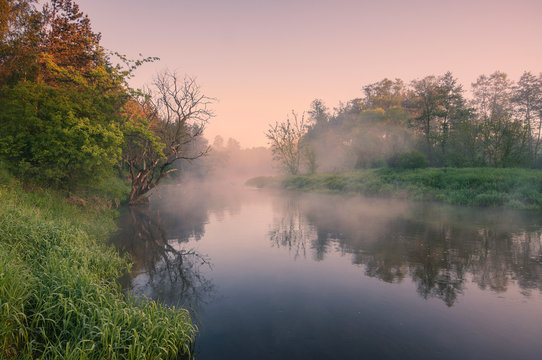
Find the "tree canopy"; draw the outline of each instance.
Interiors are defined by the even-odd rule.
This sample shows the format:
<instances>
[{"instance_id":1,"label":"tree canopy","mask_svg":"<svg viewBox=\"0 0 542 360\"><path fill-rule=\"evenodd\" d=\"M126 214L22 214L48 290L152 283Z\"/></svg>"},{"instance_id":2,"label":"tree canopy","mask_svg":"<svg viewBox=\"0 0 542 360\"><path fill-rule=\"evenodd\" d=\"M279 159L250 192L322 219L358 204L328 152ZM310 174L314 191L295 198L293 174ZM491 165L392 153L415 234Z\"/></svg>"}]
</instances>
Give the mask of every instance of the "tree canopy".
<instances>
[{"instance_id":1,"label":"tree canopy","mask_svg":"<svg viewBox=\"0 0 542 360\"><path fill-rule=\"evenodd\" d=\"M505 73L497 71L489 75L480 75L472 85L472 91L469 95L451 72L440 75L429 75L406 84L402 79L391 80L387 78L362 87L363 97L353 99L341 104L332 113L321 99L315 99L309 106L309 124L298 142L312 151L312 160L320 170L328 172L348 171L355 168L399 166L398 159L417 157L419 165L427 163L431 166L482 166L505 167L513 166L542 167L541 137L542 133L542 73L538 76L526 71L517 82L512 81ZM288 144L288 131L282 131L278 140ZM278 122L269 129L278 135ZM271 146L278 149L276 140L272 140ZM282 122L287 130L288 122ZM284 163L284 155L278 159ZM312 172L305 166L304 171Z\"/></svg>"},{"instance_id":2,"label":"tree canopy","mask_svg":"<svg viewBox=\"0 0 542 360\"><path fill-rule=\"evenodd\" d=\"M70 189L83 183L99 181L103 176L129 171L132 184L131 203L139 200L172 170L171 166L176 160L197 158L206 152L188 154L189 145L203 134L205 123L214 115L209 108L212 99L204 95L194 79L167 72L158 75L150 87L144 91L131 89L127 82L136 67L158 58L131 60L122 55L116 54L120 64L112 64L112 55L107 53L100 44L101 35L93 31L90 20L73 0L51 0L38 10L35 0L1 0L0 35L0 128L0 158L16 174L25 180L49 186Z\"/></svg>"}]
</instances>

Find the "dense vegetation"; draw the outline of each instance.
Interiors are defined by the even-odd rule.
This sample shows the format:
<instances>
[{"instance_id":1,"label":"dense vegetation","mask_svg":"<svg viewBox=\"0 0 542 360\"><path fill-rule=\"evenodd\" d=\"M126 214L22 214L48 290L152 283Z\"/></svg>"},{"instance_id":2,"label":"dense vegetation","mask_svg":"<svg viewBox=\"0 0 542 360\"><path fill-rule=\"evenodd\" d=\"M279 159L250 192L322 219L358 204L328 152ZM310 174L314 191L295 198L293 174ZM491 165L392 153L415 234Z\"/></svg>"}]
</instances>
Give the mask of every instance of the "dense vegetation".
<instances>
[{"instance_id":1,"label":"dense vegetation","mask_svg":"<svg viewBox=\"0 0 542 360\"><path fill-rule=\"evenodd\" d=\"M332 114L321 100L317 99L311 103L307 119L294 113L284 121L271 124L266 134L275 158L289 176L283 179L255 178L248 183L257 186L277 186L288 189L351 192L369 195L402 196L417 199L438 200L461 205L496 206L536 209L541 209L542 175L539 170L542 166L542 73L538 77L526 71L517 82L511 81L505 73L497 71L488 76L482 75L473 83L471 96L467 97L463 88L450 72L440 76L428 76L413 81L408 85L399 79L392 80L386 79L363 87L364 96L339 105ZM318 171L324 174L314 175Z\"/></svg>"},{"instance_id":2,"label":"dense vegetation","mask_svg":"<svg viewBox=\"0 0 542 360\"><path fill-rule=\"evenodd\" d=\"M100 34L93 33L89 18L80 11L78 5L70 0L52 0L40 10L35 7L36 0L1 0L0 36L0 156L11 171L19 177L44 186L68 189L95 182L119 172L129 172L132 187L129 199L131 204L138 202L172 170L171 165L177 160L185 158L194 159L204 154L207 149L187 155L187 149L192 142L203 134L205 124L213 114L208 105L214 100L203 95L194 79L167 72L158 75L146 92L129 88L128 81L137 67L156 58L128 59L123 55L109 53L100 46Z\"/></svg>"},{"instance_id":3,"label":"dense vegetation","mask_svg":"<svg viewBox=\"0 0 542 360\"><path fill-rule=\"evenodd\" d=\"M479 206L501 206L522 209L542 210L542 171L529 169L464 168L392 169L388 168L363 170L339 174L318 174L302 176L270 177L261 177L250 179L246 184L258 187L271 187L291 190L354 193L369 196L380 196L421 200L434 200L458 205Z\"/></svg>"},{"instance_id":4,"label":"dense vegetation","mask_svg":"<svg viewBox=\"0 0 542 360\"><path fill-rule=\"evenodd\" d=\"M129 262L105 243L115 228L113 208L125 201L137 203L172 170L171 164L178 159L199 157L205 150L186 155L186 150L193 140L202 135L205 123L213 114L207 107L211 99L203 95L193 79L167 72L158 76L147 92L130 88L128 81L137 67L156 58L129 60L124 56L107 52L100 44L100 35L92 31L90 20L72 0L52 0L45 4L34 0L0 0L0 326L0 358L144 359L171 358L188 353L196 332L186 311L167 308L153 301L139 300L124 295L115 280L129 268ZM172 86L179 86L179 91L172 96L169 91Z\"/></svg>"},{"instance_id":5,"label":"dense vegetation","mask_svg":"<svg viewBox=\"0 0 542 360\"><path fill-rule=\"evenodd\" d=\"M128 195L128 187L122 184L105 183L106 189L119 189L115 192L103 190L100 198L91 196L71 204L58 192L50 190L23 190L20 183L4 172L1 177L0 201L0 357L7 358L143 359L174 358L181 353L188 353L195 330L186 311L167 308L151 301L141 301L125 296L116 282L119 275L129 268L128 262L104 242L115 227L115 211L108 208L115 198ZM85 200L85 208L80 208Z\"/></svg>"},{"instance_id":6,"label":"dense vegetation","mask_svg":"<svg viewBox=\"0 0 542 360\"><path fill-rule=\"evenodd\" d=\"M399 79L392 80L386 79L363 87L364 96L339 105L332 113L321 100L317 99L312 102L306 119L293 113L293 117L271 125L266 134L276 158L288 174L323 172L341 172L367 168L392 167L403 167L408 158L415 161L406 167L515 167L542 168L542 74L537 76L525 71L517 82L511 81L505 73L497 71L490 75L481 75L472 85L471 94L467 95L463 87L450 72L440 76L430 75L407 84Z\"/></svg>"}]
</instances>

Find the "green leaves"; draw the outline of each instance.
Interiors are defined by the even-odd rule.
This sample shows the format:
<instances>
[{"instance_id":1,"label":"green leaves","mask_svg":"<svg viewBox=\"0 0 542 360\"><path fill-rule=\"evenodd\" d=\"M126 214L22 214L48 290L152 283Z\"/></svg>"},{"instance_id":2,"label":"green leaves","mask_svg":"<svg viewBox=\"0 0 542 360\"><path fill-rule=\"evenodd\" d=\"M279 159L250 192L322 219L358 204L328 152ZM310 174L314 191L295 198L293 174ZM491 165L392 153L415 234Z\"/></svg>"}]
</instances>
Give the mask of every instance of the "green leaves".
<instances>
[{"instance_id":1,"label":"green leaves","mask_svg":"<svg viewBox=\"0 0 542 360\"><path fill-rule=\"evenodd\" d=\"M92 89L55 88L47 85L27 82L18 84L12 88L3 88L0 98L0 123L3 130L0 135L1 154L5 157L10 168L18 175L26 179L57 187L71 187L85 181L95 180L108 173L120 158L123 135L120 130L119 117L114 111L103 111L103 103L108 102L107 95L97 96ZM100 113L93 118L86 116Z\"/></svg>"}]
</instances>

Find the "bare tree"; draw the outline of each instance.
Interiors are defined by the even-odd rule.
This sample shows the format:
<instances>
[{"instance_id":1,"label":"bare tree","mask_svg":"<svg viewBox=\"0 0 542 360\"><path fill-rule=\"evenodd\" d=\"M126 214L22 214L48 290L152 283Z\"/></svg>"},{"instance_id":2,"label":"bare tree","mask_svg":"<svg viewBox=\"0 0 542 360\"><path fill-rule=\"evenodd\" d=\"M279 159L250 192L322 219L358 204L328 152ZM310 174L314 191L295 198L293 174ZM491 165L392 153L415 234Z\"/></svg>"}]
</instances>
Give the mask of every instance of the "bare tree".
<instances>
[{"instance_id":1,"label":"bare tree","mask_svg":"<svg viewBox=\"0 0 542 360\"><path fill-rule=\"evenodd\" d=\"M170 166L179 159L193 160L205 155L209 151L209 147L188 152L189 145L202 136L206 123L214 114L208 107L214 102L213 98L205 96L194 78L187 76L181 78L174 72L166 71L156 76L150 88L146 89L143 94L137 97L137 101L128 112L129 118L125 126L126 144L124 154L124 160L130 172L132 185L129 200L130 205L140 202L145 194L158 185L161 180L170 172L178 170Z\"/></svg>"},{"instance_id":2,"label":"bare tree","mask_svg":"<svg viewBox=\"0 0 542 360\"><path fill-rule=\"evenodd\" d=\"M269 141L273 155L274 160L279 161L284 168L289 174L294 175L298 174L301 160L303 153L303 144L302 139L306 132L306 126L303 113L300 119L294 110L292 113L292 119L288 116L285 122L277 122L269 128L265 134Z\"/></svg>"}]
</instances>

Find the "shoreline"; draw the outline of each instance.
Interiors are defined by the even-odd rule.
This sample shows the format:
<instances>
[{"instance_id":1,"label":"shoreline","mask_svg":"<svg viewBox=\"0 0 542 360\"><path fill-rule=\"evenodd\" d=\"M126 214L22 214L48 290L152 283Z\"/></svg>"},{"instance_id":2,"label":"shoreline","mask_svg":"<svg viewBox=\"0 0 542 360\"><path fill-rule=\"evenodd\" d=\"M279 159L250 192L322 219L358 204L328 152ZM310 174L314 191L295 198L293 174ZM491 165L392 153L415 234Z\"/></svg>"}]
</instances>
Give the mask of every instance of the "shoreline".
<instances>
[{"instance_id":1,"label":"shoreline","mask_svg":"<svg viewBox=\"0 0 542 360\"><path fill-rule=\"evenodd\" d=\"M385 168L381 168L334 174L295 175L268 177L256 177L246 181L245 185L260 188L272 188L286 190L361 195L372 197L397 198L418 201L435 201L455 205L481 207L499 207L526 210L542 210L542 171L538 170L514 168L429 168L409 170L404 170Z\"/></svg>"},{"instance_id":2,"label":"shoreline","mask_svg":"<svg viewBox=\"0 0 542 360\"><path fill-rule=\"evenodd\" d=\"M150 299L143 301L123 293L116 279L130 269L130 260L107 242L116 228L115 200L97 192L68 197L56 191L40 189L25 189L17 180L1 175L4 181L0 188L0 340L3 345L0 351L0 358L85 358L89 359L120 358L148 359L153 358L177 358L182 355L189 357L197 330L186 310L172 308Z\"/></svg>"}]
</instances>

